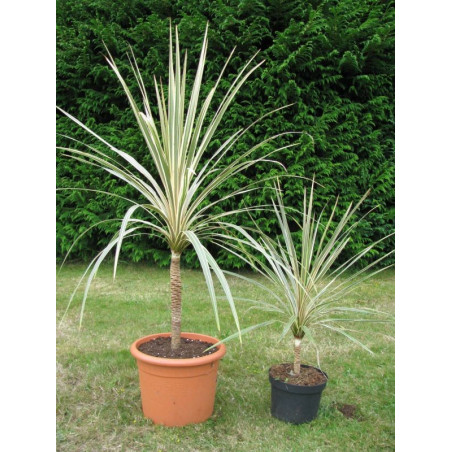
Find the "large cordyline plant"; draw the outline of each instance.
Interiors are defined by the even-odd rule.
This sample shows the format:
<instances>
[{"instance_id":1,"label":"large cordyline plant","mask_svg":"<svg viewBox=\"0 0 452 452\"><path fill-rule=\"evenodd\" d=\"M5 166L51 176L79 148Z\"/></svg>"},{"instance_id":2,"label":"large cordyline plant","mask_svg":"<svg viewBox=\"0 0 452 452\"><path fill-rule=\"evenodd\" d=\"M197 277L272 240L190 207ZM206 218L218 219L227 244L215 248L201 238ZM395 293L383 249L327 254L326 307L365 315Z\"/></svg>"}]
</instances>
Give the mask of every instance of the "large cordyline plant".
<instances>
[{"instance_id":1,"label":"large cordyline plant","mask_svg":"<svg viewBox=\"0 0 452 452\"><path fill-rule=\"evenodd\" d=\"M257 187L255 182L231 192L220 200L210 201L211 196L221 184L282 148L272 150L256 157L255 152L265 144L286 133L279 134L266 139L248 150L231 162L223 166L224 157L256 121L248 127L237 131L225 141L207 158L205 154L222 119L238 90L263 62L255 63L256 53L244 66L231 84L221 101L210 122L206 121L208 111L226 67L234 51L230 55L215 84L204 100L200 103L200 94L207 49L207 26L205 33L196 74L188 103L186 106L187 52L182 62L179 47L178 32L176 26L174 56L172 31L170 31L169 73L167 95L166 99L162 84L153 78L159 118L153 117L149 96L132 52L130 63L141 93L144 111L141 110L108 50L108 63L118 78L129 101L157 173L156 178L130 154L116 148L70 114L60 109L64 114L110 149L110 156L91 145L84 145L84 150L67 147L59 147L66 155L84 163L101 168L131 186L144 198L145 202L133 202L123 217L119 231L106 247L92 260L71 297L68 308L83 279L88 275L83 298L80 319L81 323L90 285L101 263L110 251L116 247L113 273L115 277L121 244L125 238L144 233L158 235L165 240L171 253L170 276L171 298L171 348L176 349L180 346L181 324L181 288L180 261L182 253L190 245L194 248L202 268L212 303L218 330L220 326L216 297L211 270L215 273L229 303L239 334L240 326L233 298L225 275L203 243L224 226L223 219L244 210L239 208L213 214L213 207L225 199L238 196ZM146 219L135 218L134 214L138 209L145 213Z\"/></svg>"}]
</instances>

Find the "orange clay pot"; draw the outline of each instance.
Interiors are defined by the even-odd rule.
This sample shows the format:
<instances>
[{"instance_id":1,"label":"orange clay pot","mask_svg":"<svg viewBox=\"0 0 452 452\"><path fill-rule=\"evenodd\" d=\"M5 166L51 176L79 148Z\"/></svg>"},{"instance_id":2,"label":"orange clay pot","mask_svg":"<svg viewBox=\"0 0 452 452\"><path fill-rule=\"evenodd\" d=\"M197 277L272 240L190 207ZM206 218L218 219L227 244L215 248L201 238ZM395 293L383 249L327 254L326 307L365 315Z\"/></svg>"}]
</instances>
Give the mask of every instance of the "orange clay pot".
<instances>
[{"instance_id":1,"label":"orange clay pot","mask_svg":"<svg viewBox=\"0 0 452 452\"><path fill-rule=\"evenodd\" d=\"M217 375L219 360L226 354L226 348L224 344L220 344L217 351L210 355L195 358L181 359L160 358L145 354L138 350L138 346L145 342L160 337L169 337L171 333L161 333L147 336L139 339L133 343L130 349L138 364L142 404L144 416L151 419L154 423L169 426L181 426L194 423L199 423L208 419L213 414ZM213 344L218 342L218 339L205 335L193 333L181 333L181 337L205 341Z\"/></svg>"}]
</instances>

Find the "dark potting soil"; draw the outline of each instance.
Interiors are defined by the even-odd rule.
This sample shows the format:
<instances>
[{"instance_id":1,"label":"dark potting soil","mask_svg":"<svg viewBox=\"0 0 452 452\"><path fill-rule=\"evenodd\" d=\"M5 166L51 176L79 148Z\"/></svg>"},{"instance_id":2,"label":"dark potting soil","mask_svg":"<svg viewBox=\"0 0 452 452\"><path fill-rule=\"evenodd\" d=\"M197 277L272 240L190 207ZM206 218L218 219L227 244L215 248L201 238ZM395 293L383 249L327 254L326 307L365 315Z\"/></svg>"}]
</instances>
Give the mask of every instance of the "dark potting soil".
<instances>
[{"instance_id":1,"label":"dark potting soil","mask_svg":"<svg viewBox=\"0 0 452 452\"><path fill-rule=\"evenodd\" d=\"M299 375L293 375L293 363L284 363L282 364L275 365L270 368L270 374L272 378L294 385L301 386L316 386L325 383L327 380L326 376L314 367L301 367Z\"/></svg>"},{"instance_id":2,"label":"dark potting soil","mask_svg":"<svg viewBox=\"0 0 452 452\"><path fill-rule=\"evenodd\" d=\"M205 352L206 348L210 347L212 344L207 342L194 339L181 338L181 343L179 349L175 351L171 350L171 337L160 337L138 345L138 350L148 355L165 358L180 359L185 359L199 357L209 355L217 351L217 346Z\"/></svg>"}]
</instances>

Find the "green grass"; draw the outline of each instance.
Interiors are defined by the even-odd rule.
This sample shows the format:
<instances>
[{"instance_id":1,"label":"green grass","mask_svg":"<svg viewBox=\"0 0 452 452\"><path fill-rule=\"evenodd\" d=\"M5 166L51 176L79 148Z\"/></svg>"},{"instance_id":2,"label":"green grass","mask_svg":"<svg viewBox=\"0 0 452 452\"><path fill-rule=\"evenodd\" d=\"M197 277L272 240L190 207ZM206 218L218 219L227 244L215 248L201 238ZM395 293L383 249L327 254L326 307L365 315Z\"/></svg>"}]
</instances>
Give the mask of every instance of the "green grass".
<instances>
[{"instance_id":1,"label":"green grass","mask_svg":"<svg viewBox=\"0 0 452 452\"><path fill-rule=\"evenodd\" d=\"M82 330L78 329L81 295L77 297L57 333L57 451L279 451L369 451L394 450L394 325L362 323L363 334L358 336L376 353L371 355L342 337L320 330L316 336L321 348L321 368L329 374L329 382L323 393L318 418L309 424L295 426L280 421L270 416L270 388L267 372L271 364L292 361L292 350L289 338L277 343L279 332L278 327L256 330L245 336L242 347L237 340L227 343L227 353L220 366L214 415L206 423L178 428L170 428L154 425L142 416L136 364L129 352L129 345L136 339L147 334L169 331L169 271L140 265L120 264L116 282L112 281L111 265L106 264L100 270L92 286L87 303ZM201 271L183 270L183 330L218 336L208 294ZM346 302L376 308L392 313L394 309L394 274L393 270L383 272L361 286ZM60 320L69 297L84 269L83 265L66 265L57 277L57 315ZM246 306L237 302L243 327L265 320L267 313L245 310ZM234 332L234 323L225 299L220 309L223 337ZM230 281L235 296L259 296L257 288L241 281ZM335 402L357 405L360 420L345 418L335 407ZM316 365L316 354L313 347L305 342L302 357L304 363Z\"/></svg>"}]
</instances>

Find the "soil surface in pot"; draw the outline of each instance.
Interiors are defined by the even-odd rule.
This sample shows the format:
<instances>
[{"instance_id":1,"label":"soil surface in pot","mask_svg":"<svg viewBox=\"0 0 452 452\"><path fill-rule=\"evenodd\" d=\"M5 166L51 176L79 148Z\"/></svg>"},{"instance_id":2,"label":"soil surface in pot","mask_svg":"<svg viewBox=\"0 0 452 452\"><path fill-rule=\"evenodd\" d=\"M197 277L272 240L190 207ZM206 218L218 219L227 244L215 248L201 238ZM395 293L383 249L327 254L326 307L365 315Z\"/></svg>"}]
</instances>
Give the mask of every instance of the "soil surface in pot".
<instances>
[{"instance_id":1,"label":"soil surface in pot","mask_svg":"<svg viewBox=\"0 0 452 452\"><path fill-rule=\"evenodd\" d=\"M272 378L294 385L301 386L316 386L325 383L327 380L326 376L314 367L301 367L299 375L293 375L293 363L284 363L282 364L275 365L270 368L270 374Z\"/></svg>"},{"instance_id":2,"label":"soil surface in pot","mask_svg":"<svg viewBox=\"0 0 452 452\"><path fill-rule=\"evenodd\" d=\"M138 346L138 350L145 354L157 357L177 359L187 359L209 355L217 351L217 346L205 352L206 348L210 347L212 344L207 342L194 339L185 338L181 338L181 343L179 349L175 351L171 350L171 337L159 337L144 343Z\"/></svg>"}]
</instances>

